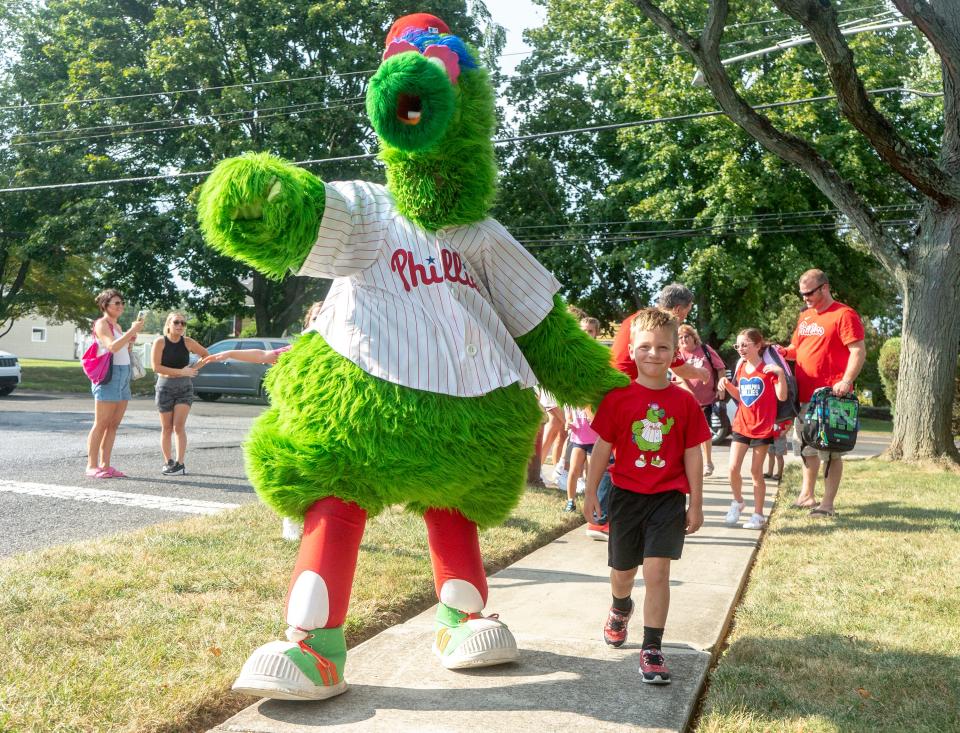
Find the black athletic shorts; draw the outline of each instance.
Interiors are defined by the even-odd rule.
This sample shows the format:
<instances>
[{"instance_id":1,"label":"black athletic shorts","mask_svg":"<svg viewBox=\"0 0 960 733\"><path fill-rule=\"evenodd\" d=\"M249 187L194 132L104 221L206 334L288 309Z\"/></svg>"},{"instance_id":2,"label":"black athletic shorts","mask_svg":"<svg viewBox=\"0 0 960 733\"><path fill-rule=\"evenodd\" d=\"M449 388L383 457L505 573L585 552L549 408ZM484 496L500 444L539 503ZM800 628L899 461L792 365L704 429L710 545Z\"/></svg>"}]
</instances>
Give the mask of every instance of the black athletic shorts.
<instances>
[{"instance_id":1,"label":"black athletic shorts","mask_svg":"<svg viewBox=\"0 0 960 733\"><path fill-rule=\"evenodd\" d=\"M675 560L680 559L685 537L686 495L679 491L672 490L654 494L642 494L626 490L613 485L609 501L609 518L608 565L615 570L630 570L642 564L645 557L667 557Z\"/></svg>"},{"instance_id":2,"label":"black athletic shorts","mask_svg":"<svg viewBox=\"0 0 960 733\"><path fill-rule=\"evenodd\" d=\"M775 442L773 437L763 438L752 438L736 432L732 432L730 438L732 442L734 442L748 445L750 447L756 447L766 445L771 445Z\"/></svg>"}]
</instances>

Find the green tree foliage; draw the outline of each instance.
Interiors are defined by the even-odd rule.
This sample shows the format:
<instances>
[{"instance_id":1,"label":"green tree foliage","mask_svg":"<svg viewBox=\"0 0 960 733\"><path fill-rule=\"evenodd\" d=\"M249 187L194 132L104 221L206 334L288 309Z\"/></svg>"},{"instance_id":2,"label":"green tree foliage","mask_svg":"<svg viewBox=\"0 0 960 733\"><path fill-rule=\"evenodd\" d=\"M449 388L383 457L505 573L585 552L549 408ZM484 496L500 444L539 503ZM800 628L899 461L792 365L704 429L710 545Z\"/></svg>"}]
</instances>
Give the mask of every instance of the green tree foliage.
<instances>
[{"instance_id":1,"label":"green tree foliage","mask_svg":"<svg viewBox=\"0 0 960 733\"><path fill-rule=\"evenodd\" d=\"M561 273L572 301L604 319L614 319L648 301L651 289L676 278L691 287L697 296L696 322L702 336L716 345L730 344L739 329L754 325L775 340L788 339L802 304L794 294L799 274L813 266L829 272L836 296L869 318L888 315L897 300L891 282L844 224L843 217L802 173L771 155L723 116L711 116L519 143L504 180L501 216L542 260ZM717 109L710 93L691 84L696 67L628 2L545 0L546 24L526 35L534 50L507 93L521 115L521 134L687 115ZM814 138L823 149L840 155L844 172L862 181L880 206L911 205L903 183L892 181L880 162L830 104L804 104L771 113L778 122ZM739 70L751 102L760 104L832 94L827 79L808 73L817 53L812 47L800 47L743 65ZM854 42L870 88L898 85L913 74L925 52L914 30L859 35ZM736 24L724 39L728 56L771 45L796 33L799 27L766 3L739 3ZM877 101L891 114L904 119L929 113L930 102L892 95ZM703 23L701 3L665 3L694 26ZM517 196L517 191L554 186L549 205L541 205L535 196ZM882 11L883 3L860 4L860 17ZM889 218L905 219L912 210L890 209ZM924 139L932 145L935 128Z\"/></svg>"},{"instance_id":2,"label":"green tree foliage","mask_svg":"<svg viewBox=\"0 0 960 733\"><path fill-rule=\"evenodd\" d=\"M386 31L395 18L412 11L408 4L387 0L294 0L284 3L253 3L242 0L50 0L10 4L0 16L0 29L17 56L1 75L0 107L67 99L74 103L0 110L2 143L2 187L210 170L219 160L249 150L273 153L295 161L366 155L376 148L362 105L367 79L379 63ZM63 208L100 206L83 234L84 252L103 255L91 272L99 284L116 286L140 302L168 308L183 299L176 286L185 279L196 287L184 299L191 312L217 319L245 311L255 314L259 333L278 334L301 318L304 307L326 291L326 283L273 282L207 250L196 231L191 194L203 176L24 195L38 216L11 229L33 233L64 214ZM504 40L481 2L441 0L430 7L462 35L496 53ZM326 180L359 178L382 180L382 168L370 158L317 165L316 172ZM5 208L11 195L0 194Z\"/></svg>"}]
</instances>

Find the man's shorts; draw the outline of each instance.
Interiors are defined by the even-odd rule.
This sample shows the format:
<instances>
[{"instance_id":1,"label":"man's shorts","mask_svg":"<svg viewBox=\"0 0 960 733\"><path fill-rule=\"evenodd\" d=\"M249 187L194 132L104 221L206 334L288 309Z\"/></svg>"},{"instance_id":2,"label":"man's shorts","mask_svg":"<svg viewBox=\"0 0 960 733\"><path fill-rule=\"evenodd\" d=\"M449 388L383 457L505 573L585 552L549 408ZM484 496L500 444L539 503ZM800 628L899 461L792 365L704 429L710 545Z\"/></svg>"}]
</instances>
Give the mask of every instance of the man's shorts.
<instances>
[{"instance_id":1,"label":"man's shorts","mask_svg":"<svg viewBox=\"0 0 960 733\"><path fill-rule=\"evenodd\" d=\"M776 456L785 456L787 451L787 430L781 430L777 435L770 447L769 454Z\"/></svg>"},{"instance_id":2,"label":"man's shorts","mask_svg":"<svg viewBox=\"0 0 960 733\"><path fill-rule=\"evenodd\" d=\"M731 434L730 438L732 442L744 444L754 448L766 445L771 445L775 442L773 437L763 438L754 438L743 435L734 431Z\"/></svg>"},{"instance_id":3,"label":"man's shorts","mask_svg":"<svg viewBox=\"0 0 960 733\"><path fill-rule=\"evenodd\" d=\"M176 405L193 405L194 395L192 379L187 377L168 380L164 385L157 384L155 401L159 413L168 413L173 411Z\"/></svg>"},{"instance_id":4,"label":"man's shorts","mask_svg":"<svg viewBox=\"0 0 960 733\"><path fill-rule=\"evenodd\" d=\"M608 566L616 570L630 570L642 564L645 557L665 557L675 560L680 559L684 543L686 522L686 494L673 490L652 494L643 494L623 489L614 485L609 497L609 516L610 530L608 546Z\"/></svg>"},{"instance_id":5,"label":"man's shorts","mask_svg":"<svg viewBox=\"0 0 960 733\"><path fill-rule=\"evenodd\" d=\"M844 453L832 451L821 451L809 445L803 445L801 452L801 456L805 457L812 456L819 456L821 461L826 461L832 459L842 459ZM804 420L809 402L800 404L800 412L796 419L795 426L796 434L802 445L802 436L803 434Z\"/></svg>"}]
</instances>

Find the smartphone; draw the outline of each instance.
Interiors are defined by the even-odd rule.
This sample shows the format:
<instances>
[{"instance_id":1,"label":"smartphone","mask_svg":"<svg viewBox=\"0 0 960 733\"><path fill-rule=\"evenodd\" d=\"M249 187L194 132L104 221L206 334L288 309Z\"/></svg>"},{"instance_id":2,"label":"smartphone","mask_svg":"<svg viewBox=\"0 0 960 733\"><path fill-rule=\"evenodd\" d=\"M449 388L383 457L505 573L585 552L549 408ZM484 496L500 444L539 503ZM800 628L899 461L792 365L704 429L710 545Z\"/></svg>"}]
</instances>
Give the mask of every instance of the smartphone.
<instances>
[{"instance_id":1,"label":"smartphone","mask_svg":"<svg viewBox=\"0 0 960 733\"><path fill-rule=\"evenodd\" d=\"M144 320L147 314L147 310L139 310L136 320L140 321Z\"/></svg>"}]
</instances>

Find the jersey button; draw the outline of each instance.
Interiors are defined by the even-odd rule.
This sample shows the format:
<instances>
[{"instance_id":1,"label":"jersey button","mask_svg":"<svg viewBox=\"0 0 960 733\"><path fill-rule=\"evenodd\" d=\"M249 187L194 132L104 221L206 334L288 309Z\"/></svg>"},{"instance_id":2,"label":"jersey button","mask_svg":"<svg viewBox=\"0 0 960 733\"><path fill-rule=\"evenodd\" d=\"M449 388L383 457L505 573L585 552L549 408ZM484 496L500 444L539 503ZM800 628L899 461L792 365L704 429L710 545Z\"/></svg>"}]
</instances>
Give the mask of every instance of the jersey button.
<instances>
[{"instance_id":1,"label":"jersey button","mask_svg":"<svg viewBox=\"0 0 960 733\"><path fill-rule=\"evenodd\" d=\"M466 353L470 356L476 356L478 349L476 345L471 343L466 346Z\"/></svg>"}]
</instances>

